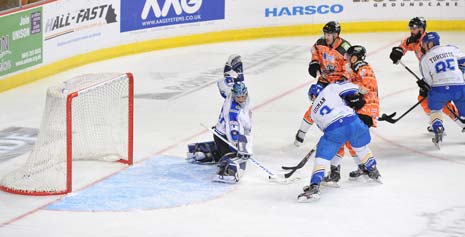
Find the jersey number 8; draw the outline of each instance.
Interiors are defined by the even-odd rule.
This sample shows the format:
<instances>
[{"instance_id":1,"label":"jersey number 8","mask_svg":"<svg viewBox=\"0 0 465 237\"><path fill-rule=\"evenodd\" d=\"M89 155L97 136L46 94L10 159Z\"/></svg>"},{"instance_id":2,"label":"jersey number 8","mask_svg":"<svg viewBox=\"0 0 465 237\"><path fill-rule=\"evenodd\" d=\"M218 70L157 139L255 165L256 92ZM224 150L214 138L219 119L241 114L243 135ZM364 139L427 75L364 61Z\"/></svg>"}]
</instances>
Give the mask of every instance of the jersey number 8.
<instances>
[{"instance_id":1,"label":"jersey number 8","mask_svg":"<svg viewBox=\"0 0 465 237\"><path fill-rule=\"evenodd\" d=\"M452 70L451 71L455 70L456 67L453 65L455 60L453 59L445 59L447 60L437 62L435 65L435 67L436 73L445 72L448 70Z\"/></svg>"}]
</instances>

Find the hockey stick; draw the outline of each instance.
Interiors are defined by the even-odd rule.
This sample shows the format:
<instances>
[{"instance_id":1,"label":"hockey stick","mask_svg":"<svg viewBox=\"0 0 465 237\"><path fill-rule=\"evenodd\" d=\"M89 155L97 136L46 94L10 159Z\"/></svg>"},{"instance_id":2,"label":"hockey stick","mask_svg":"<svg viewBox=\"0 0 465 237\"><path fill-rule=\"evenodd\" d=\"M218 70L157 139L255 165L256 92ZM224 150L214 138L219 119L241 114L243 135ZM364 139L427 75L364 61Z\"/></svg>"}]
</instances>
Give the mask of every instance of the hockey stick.
<instances>
[{"instance_id":1,"label":"hockey stick","mask_svg":"<svg viewBox=\"0 0 465 237\"><path fill-rule=\"evenodd\" d=\"M288 178L293 175L293 173L304 166L310 158L315 151L315 148L314 148L309 152L308 152L306 156L295 166L282 166L281 168L285 170L292 170L288 173L284 174L284 177L287 178Z\"/></svg>"},{"instance_id":2,"label":"hockey stick","mask_svg":"<svg viewBox=\"0 0 465 237\"><path fill-rule=\"evenodd\" d=\"M392 113L393 114L388 115L384 113L382 115L379 119L378 117L378 121L385 121L393 124L400 120L403 117L411 111L427 98L428 97L424 97L400 116L397 118L393 118L396 114L396 112Z\"/></svg>"},{"instance_id":3,"label":"hockey stick","mask_svg":"<svg viewBox=\"0 0 465 237\"><path fill-rule=\"evenodd\" d=\"M275 174L255 159L253 158L251 154L247 154L249 160L255 165L266 173L267 173L269 179L272 180L284 182L286 181L284 175L280 174ZM201 123L200 125L205 128L207 129L224 142L237 151L239 150L232 144L222 136L216 132L216 131L209 127Z\"/></svg>"},{"instance_id":4,"label":"hockey stick","mask_svg":"<svg viewBox=\"0 0 465 237\"><path fill-rule=\"evenodd\" d=\"M414 72L400 60L399 59L399 63L410 73L418 80L420 81L422 79ZM463 119L458 115L456 114L454 110L453 110L448 106L445 107L449 110L450 114L451 113L460 121L462 122L460 123L465 123L465 119Z\"/></svg>"}]
</instances>

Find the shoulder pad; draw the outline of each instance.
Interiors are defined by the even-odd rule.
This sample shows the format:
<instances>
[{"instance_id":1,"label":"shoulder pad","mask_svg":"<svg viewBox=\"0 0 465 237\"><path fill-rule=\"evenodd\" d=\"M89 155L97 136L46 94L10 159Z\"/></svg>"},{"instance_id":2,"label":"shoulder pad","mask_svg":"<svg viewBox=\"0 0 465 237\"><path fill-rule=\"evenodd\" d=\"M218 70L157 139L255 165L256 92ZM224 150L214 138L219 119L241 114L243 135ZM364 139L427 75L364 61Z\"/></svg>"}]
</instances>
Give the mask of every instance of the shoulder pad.
<instances>
[{"instance_id":1,"label":"shoulder pad","mask_svg":"<svg viewBox=\"0 0 465 237\"><path fill-rule=\"evenodd\" d=\"M350 83L350 81L346 80L337 80L339 81L335 81L334 84L342 85L345 84Z\"/></svg>"},{"instance_id":2,"label":"shoulder pad","mask_svg":"<svg viewBox=\"0 0 465 237\"><path fill-rule=\"evenodd\" d=\"M348 49L352 45L345 40L341 38L342 42L341 43L336 49L336 51L338 51L343 57L344 55Z\"/></svg>"},{"instance_id":3,"label":"shoulder pad","mask_svg":"<svg viewBox=\"0 0 465 237\"><path fill-rule=\"evenodd\" d=\"M349 42L344 39L341 38L342 42L340 46L341 47L345 49L346 50L348 50L351 46Z\"/></svg>"},{"instance_id":4,"label":"shoulder pad","mask_svg":"<svg viewBox=\"0 0 465 237\"><path fill-rule=\"evenodd\" d=\"M448 45L445 46L456 48L454 49L459 49L457 46L448 44Z\"/></svg>"},{"instance_id":5,"label":"shoulder pad","mask_svg":"<svg viewBox=\"0 0 465 237\"><path fill-rule=\"evenodd\" d=\"M316 45L320 45L327 46L326 43L326 39L325 41L324 37L320 37L322 38L319 38L315 44Z\"/></svg>"}]
</instances>

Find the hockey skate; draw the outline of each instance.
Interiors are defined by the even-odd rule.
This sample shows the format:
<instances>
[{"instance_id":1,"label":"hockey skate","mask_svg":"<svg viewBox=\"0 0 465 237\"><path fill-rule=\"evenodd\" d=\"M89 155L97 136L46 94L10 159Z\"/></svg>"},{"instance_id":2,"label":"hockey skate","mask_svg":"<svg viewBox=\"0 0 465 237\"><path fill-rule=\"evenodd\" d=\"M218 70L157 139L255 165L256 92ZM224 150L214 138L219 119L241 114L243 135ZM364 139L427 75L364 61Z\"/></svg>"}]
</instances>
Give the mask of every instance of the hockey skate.
<instances>
[{"instance_id":1,"label":"hockey skate","mask_svg":"<svg viewBox=\"0 0 465 237\"><path fill-rule=\"evenodd\" d=\"M324 179L322 183L325 186L334 187L339 188L340 186L338 182L340 179L340 165L337 166L331 165L329 174L327 175L329 176L324 177Z\"/></svg>"},{"instance_id":2,"label":"hockey skate","mask_svg":"<svg viewBox=\"0 0 465 237\"><path fill-rule=\"evenodd\" d=\"M434 133L434 131L432 127L433 126L429 126L428 125L427 130L429 133Z\"/></svg>"},{"instance_id":3,"label":"hockey skate","mask_svg":"<svg viewBox=\"0 0 465 237\"><path fill-rule=\"evenodd\" d=\"M217 182L228 183L233 184L239 182L240 178L244 172L246 167L246 160L237 157L235 153L229 153L222 157L218 163L218 169L216 175L213 180L213 181Z\"/></svg>"},{"instance_id":4,"label":"hockey skate","mask_svg":"<svg viewBox=\"0 0 465 237\"><path fill-rule=\"evenodd\" d=\"M358 169L354 171L351 171L349 174L349 179L352 180L357 180L360 176L364 175L368 175L368 172L363 164L359 164L358 167Z\"/></svg>"},{"instance_id":5,"label":"hockey skate","mask_svg":"<svg viewBox=\"0 0 465 237\"><path fill-rule=\"evenodd\" d=\"M432 126L428 126L427 129L428 133L430 133L434 134L434 130L433 130ZM443 130L443 137L447 136L447 135ZM465 128L461 131L464 132L465 132Z\"/></svg>"},{"instance_id":6,"label":"hockey skate","mask_svg":"<svg viewBox=\"0 0 465 237\"><path fill-rule=\"evenodd\" d=\"M443 127L439 127L438 127L436 132L435 130L435 135L432 139L432 141L438 150L439 148L440 150L440 143L442 143L442 139L444 134L444 129Z\"/></svg>"},{"instance_id":7,"label":"hockey skate","mask_svg":"<svg viewBox=\"0 0 465 237\"><path fill-rule=\"evenodd\" d=\"M298 202L309 202L317 200L320 198L319 184L312 184L309 186L305 186L303 189L303 193L299 194L297 198L298 200Z\"/></svg>"},{"instance_id":8,"label":"hockey skate","mask_svg":"<svg viewBox=\"0 0 465 237\"><path fill-rule=\"evenodd\" d=\"M240 182L239 181L238 177L234 176L227 176L219 175L215 175L215 177L213 179L214 182L217 182L230 184L234 184L238 182Z\"/></svg>"},{"instance_id":9,"label":"hockey skate","mask_svg":"<svg viewBox=\"0 0 465 237\"><path fill-rule=\"evenodd\" d=\"M231 172L230 169L226 169L226 167L219 167L219 169L217 173L213 179L214 182L218 182L225 183L234 184L238 182L239 182L238 172Z\"/></svg>"},{"instance_id":10,"label":"hockey skate","mask_svg":"<svg viewBox=\"0 0 465 237\"><path fill-rule=\"evenodd\" d=\"M381 176L376 166L374 166L370 169L372 170L367 170L367 174L370 179L377 182L382 184L381 177Z\"/></svg>"}]
</instances>

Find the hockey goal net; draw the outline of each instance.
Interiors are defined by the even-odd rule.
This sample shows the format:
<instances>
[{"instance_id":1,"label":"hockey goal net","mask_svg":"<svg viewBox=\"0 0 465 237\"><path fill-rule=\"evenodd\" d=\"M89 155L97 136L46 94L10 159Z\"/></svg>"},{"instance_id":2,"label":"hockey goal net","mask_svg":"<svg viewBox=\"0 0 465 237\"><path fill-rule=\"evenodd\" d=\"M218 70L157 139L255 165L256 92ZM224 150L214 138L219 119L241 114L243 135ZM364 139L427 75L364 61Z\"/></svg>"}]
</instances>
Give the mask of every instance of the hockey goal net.
<instances>
[{"instance_id":1,"label":"hockey goal net","mask_svg":"<svg viewBox=\"0 0 465 237\"><path fill-rule=\"evenodd\" d=\"M124 74L112 73L100 73L98 74L88 74L76 77L48 89L39 135L32 151L24 166L6 175L0 182L0 189L13 193L29 195L48 195L69 193L72 189L72 160L90 160L117 161L128 165L132 165L133 127L133 76L129 73Z\"/></svg>"}]
</instances>

